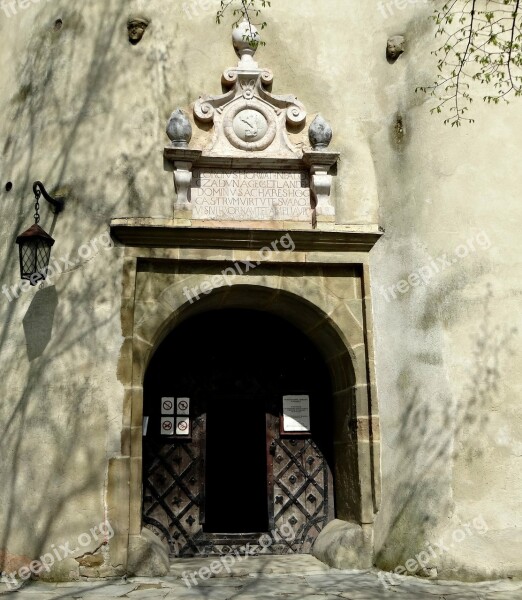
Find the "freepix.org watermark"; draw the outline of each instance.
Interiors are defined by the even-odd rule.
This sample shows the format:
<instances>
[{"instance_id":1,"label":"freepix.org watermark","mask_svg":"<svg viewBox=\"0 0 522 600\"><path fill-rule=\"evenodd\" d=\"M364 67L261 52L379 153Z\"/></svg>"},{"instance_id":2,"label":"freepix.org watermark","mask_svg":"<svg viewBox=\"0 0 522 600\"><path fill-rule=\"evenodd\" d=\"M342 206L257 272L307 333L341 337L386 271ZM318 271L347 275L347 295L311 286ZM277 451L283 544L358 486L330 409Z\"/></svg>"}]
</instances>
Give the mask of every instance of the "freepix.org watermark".
<instances>
[{"instance_id":1,"label":"freepix.org watermark","mask_svg":"<svg viewBox=\"0 0 522 600\"><path fill-rule=\"evenodd\" d=\"M193 18L199 18L201 14L207 12L216 10L216 2L213 0L191 0L183 2L182 9L185 14L190 20Z\"/></svg>"},{"instance_id":2,"label":"freepix.org watermark","mask_svg":"<svg viewBox=\"0 0 522 600\"><path fill-rule=\"evenodd\" d=\"M192 305L203 294L207 295L213 290L225 285L231 286L235 277L249 272L253 270L265 260L269 259L273 253L286 252L292 252L295 248L295 244L288 232L278 240L273 241L270 246L266 246L260 249L256 258L260 258L262 260L241 260L236 262L231 266L226 268L219 274L209 277L199 285L192 288L184 287L182 292Z\"/></svg>"},{"instance_id":3,"label":"freepix.org watermark","mask_svg":"<svg viewBox=\"0 0 522 600\"><path fill-rule=\"evenodd\" d=\"M0 581L8 586L9 589L15 589L20 587L19 580L23 581L27 580L33 576L38 577L45 571L49 573L53 565L75 554L82 549L86 548L93 542L105 543L114 537L114 531L109 521L105 521L92 528L88 532L80 534L77 539L74 547L68 542L61 544L51 544L49 551L27 565L21 567L16 571L8 573L2 572L0 576Z\"/></svg>"},{"instance_id":4,"label":"freepix.org watermark","mask_svg":"<svg viewBox=\"0 0 522 600\"><path fill-rule=\"evenodd\" d=\"M0 0L0 8L8 18L10 18L17 15L20 10L26 10L32 7L33 5L43 3L49 2L52 0Z\"/></svg>"},{"instance_id":5,"label":"freepix.org watermark","mask_svg":"<svg viewBox=\"0 0 522 600\"><path fill-rule=\"evenodd\" d=\"M417 5L421 4L426 5L431 1L429 0L378 0L377 5L378 9L384 17L388 18L393 16L397 10L404 10L413 5Z\"/></svg>"},{"instance_id":6,"label":"freepix.org watermark","mask_svg":"<svg viewBox=\"0 0 522 600\"><path fill-rule=\"evenodd\" d=\"M393 572L388 573L380 572L378 576L382 582L388 583L390 585L398 585L401 581L398 575L408 575L412 576L419 572L419 573L430 578L436 577L435 570L430 570L430 566L436 558L450 551L454 546L475 535L484 535L489 529L483 517L483 515L475 518L469 523L464 523L452 532L450 539L440 538L439 542L426 542L426 549L422 550L413 557L405 561L404 565L400 565L395 568Z\"/></svg>"},{"instance_id":7,"label":"freepix.org watermark","mask_svg":"<svg viewBox=\"0 0 522 600\"><path fill-rule=\"evenodd\" d=\"M51 285L55 277L78 266L84 261L90 260L102 249L112 248L114 246L108 230L99 236L82 245L78 248L77 253L79 258L71 258L70 254L67 256L56 259L52 258L49 265L41 272L45 275L45 281ZM42 280L40 274L35 274L34 283L29 280L24 280L10 287L3 283L1 293L6 296L9 302L19 298L20 294L25 293Z\"/></svg>"},{"instance_id":8,"label":"freepix.org watermark","mask_svg":"<svg viewBox=\"0 0 522 600\"><path fill-rule=\"evenodd\" d=\"M205 566L193 572L185 571L182 574L182 578L187 588L198 585L200 580L206 580L215 575L217 575L224 570L230 573L232 567L235 563L256 555L256 548L247 543L245 546L224 555ZM264 549L270 548L274 542L276 543L282 540L289 542L295 540L295 532L290 524L286 523L279 528L277 528L268 533L261 535L257 543Z\"/></svg>"},{"instance_id":9,"label":"freepix.org watermark","mask_svg":"<svg viewBox=\"0 0 522 600\"><path fill-rule=\"evenodd\" d=\"M398 294L406 294L411 288L429 284L434 277L455 264L459 261L480 250L486 250L493 246L485 231L481 231L473 237L468 239L465 244L458 245L454 250L452 255L444 254L432 260L427 264L411 272L406 279L401 280L387 288L381 287L380 292L389 303L392 299L397 299Z\"/></svg>"}]
</instances>

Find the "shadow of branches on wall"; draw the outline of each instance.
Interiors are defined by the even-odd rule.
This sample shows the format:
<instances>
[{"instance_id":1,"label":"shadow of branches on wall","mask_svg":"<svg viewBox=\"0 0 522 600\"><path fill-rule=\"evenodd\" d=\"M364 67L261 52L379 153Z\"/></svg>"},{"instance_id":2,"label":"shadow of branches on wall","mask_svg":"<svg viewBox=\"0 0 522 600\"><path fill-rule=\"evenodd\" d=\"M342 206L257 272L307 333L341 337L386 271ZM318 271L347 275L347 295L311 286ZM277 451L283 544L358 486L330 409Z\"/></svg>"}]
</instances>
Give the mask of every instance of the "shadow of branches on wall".
<instances>
[{"instance_id":1,"label":"shadow of branches on wall","mask_svg":"<svg viewBox=\"0 0 522 600\"><path fill-rule=\"evenodd\" d=\"M0 206L7 241L1 250L0 282L10 293L0 296L0 359L2 363L2 402L0 406L1 504L0 525L0 571L12 572L66 542L78 548L73 556L100 549L100 539L80 549L75 538L106 519L103 493L107 471L107 457L120 453L121 407L123 393L115 375L120 345L121 251L101 242L101 234L107 235L110 217L146 210L142 202L129 208L128 169L135 180L149 169L147 161L157 141L154 128L146 150L132 152L140 140L129 140L124 172L117 172L118 148L100 145L100 130L116 138L114 118L118 89L127 86L134 75L128 66L137 54L130 54L126 28L127 3L121 0L85 4L79 9L62 0L30 8L34 26L20 29L18 52L14 52L16 80L2 83L13 90L0 127L1 181L13 180L13 187ZM42 226L54 235L53 262L69 257L73 262L40 288L19 292L16 236L33 223L32 182L41 179L53 194L65 194L66 207L49 229L53 217L46 202L41 202ZM59 577L78 577L78 563L71 558L57 562ZM150 70L145 56L141 56L139 75ZM59 29L53 26L58 15L64 25ZM81 247L90 247L90 252L79 253Z\"/></svg>"},{"instance_id":2,"label":"shadow of branches on wall","mask_svg":"<svg viewBox=\"0 0 522 600\"><path fill-rule=\"evenodd\" d=\"M493 293L489 285L482 297L478 329L472 339L472 348L466 380L462 386L460 397L454 399L448 389L426 390L423 386L423 381L413 373L408 373L409 391L399 418L399 428L391 451L396 452L395 463L401 466L392 489L391 505L398 508L392 519L386 541L376 557L376 565L389 571L426 548L431 533L439 525L451 517L453 510L451 494L452 463L457 459L471 462L480 458L486 449L487 442L484 433L489 421L491 408L498 399L503 363L511 352L510 343L517 331L512 326L495 324L492 308ZM420 574L428 575L426 571L418 570Z\"/></svg>"}]
</instances>

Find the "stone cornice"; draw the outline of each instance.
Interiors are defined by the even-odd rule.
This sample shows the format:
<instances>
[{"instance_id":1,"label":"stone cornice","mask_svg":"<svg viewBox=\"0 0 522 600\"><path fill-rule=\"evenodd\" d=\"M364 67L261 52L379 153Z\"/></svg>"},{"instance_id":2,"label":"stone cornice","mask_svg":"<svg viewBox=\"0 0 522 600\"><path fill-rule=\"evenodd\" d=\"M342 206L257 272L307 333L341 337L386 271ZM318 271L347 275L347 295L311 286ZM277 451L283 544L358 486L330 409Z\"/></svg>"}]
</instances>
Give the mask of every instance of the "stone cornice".
<instances>
[{"instance_id":1,"label":"stone cornice","mask_svg":"<svg viewBox=\"0 0 522 600\"><path fill-rule=\"evenodd\" d=\"M279 171L284 170L297 170L309 167L303 158L297 157L288 157L284 158L265 156L255 156L246 154L235 156L204 155L201 150L178 148L168 146L164 148L164 156L167 162L167 168L169 163L174 163L190 162L193 168L236 169L244 169L267 170Z\"/></svg>"},{"instance_id":2,"label":"stone cornice","mask_svg":"<svg viewBox=\"0 0 522 600\"><path fill-rule=\"evenodd\" d=\"M338 163L340 153L334 152L304 151L302 157L290 157L282 158L278 157L243 155L231 157L223 156L205 155L202 150L165 146L164 151L164 156L168 163L191 163L193 168L247 169L280 171L285 170L296 170L319 166L329 169Z\"/></svg>"},{"instance_id":3,"label":"stone cornice","mask_svg":"<svg viewBox=\"0 0 522 600\"><path fill-rule=\"evenodd\" d=\"M331 230L319 230L301 229L291 225L287 228L274 228L252 229L236 227L197 226L177 225L175 220L146 218L116 218L110 222L111 234L115 240L126 246L135 247L200 248L260 249L286 234L290 234L295 245L295 251L332 252L340 253L347 252L369 252L384 233L377 225L361 226L337 226Z\"/></svg>"}]
</instances>

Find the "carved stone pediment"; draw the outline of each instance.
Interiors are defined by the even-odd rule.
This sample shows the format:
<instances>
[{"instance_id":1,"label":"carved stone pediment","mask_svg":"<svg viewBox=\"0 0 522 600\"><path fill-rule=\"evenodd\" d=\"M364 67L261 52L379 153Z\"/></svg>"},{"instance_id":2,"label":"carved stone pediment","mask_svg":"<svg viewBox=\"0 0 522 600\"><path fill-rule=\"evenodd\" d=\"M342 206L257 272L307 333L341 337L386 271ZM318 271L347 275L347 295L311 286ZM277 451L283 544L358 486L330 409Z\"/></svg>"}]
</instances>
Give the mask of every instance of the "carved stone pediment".
<instances>
[{"instance_id":1,"label":"carved stone pediment","mask_svg":"<svg viewBox=\"0 0 522 600\"><path fill-rule=\"evenodd\" d=\"M173 167L177 198L174 209L177 216L194 220L229 221L282 221L305 222L314 227L318 221L335 221L335 211L330 199L332 177L329 172L339 158L339 153L325 151L332 137L331 127L320 116L310 125L309 136L313 148L303 150L303 144L294 145L288 134L302 131L308 117L303 105L294 95L276 95L271 92L273 76L269 69L260 68L254 59L255 49L245 39L258 32L244 21L233 33L234 44L240 60L237 66L226 70L221 78L225 93L200 97L193 106L194 124L211 125L207 143L203 143L201 149L189 148L191 129L187 116L179 109L172 114L167 130L172 143L165 148L164 156Z\"/></svg>"},{"instance_id":2,"label":"carved stone pediment","mask_svg":"<svg viewBox=\"0 0 522 600\"><path fill-rule=\"evenodd\" d=\"M294 127L304 124L306 117L306 110L294 95L280 96L271 94L267 89L273 81L273 75L269 70L257 68L257 64L251 59L246 61L243 56L237 67L226 70L222 79L224 86L232 88L227 92L217 96L206 96L199 99L194 106L194 119L207 123L214 122L214 138L211 145L206 151L210 155L238 155L244 152L258 152L265 156L277 156L281 158L298 158L302 155L301 151L290 143L287 133L287 126Z\"/></svg>"}]
</instances>

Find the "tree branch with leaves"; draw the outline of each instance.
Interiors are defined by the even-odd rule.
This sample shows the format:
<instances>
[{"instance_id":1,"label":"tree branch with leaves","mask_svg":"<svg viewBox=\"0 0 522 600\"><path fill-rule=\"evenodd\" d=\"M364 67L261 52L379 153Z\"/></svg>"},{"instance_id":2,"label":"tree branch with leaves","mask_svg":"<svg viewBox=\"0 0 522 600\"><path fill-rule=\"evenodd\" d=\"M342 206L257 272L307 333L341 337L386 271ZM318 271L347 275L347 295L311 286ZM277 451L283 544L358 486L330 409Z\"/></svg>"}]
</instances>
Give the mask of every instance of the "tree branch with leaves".
<instances>
[{"instance_id":1,"label":"tree branch with leaves","mask_svg":"<svg viewBox=\"0 0 522 600\"><path fill-rule=\"evenodd\" d=\"M415 90L431 94L438 101L431 112L447 114L443 123L458 127L465 122L474 122L468 111L474 98L472 88L474 82L485 86L483 100L488 103L508 102L513 97L522 95L522 0L445 0L441 8L436 9L432 17L437 25L436 38L443 38L440 47L432 53L438 58L437 66L439 73L433 85L419 87ZM252 30L253 25L262 30L267 26L267 22L254 23L252 19L258 19L263 8L272 6L270 0L220 0L220 7L216 16L217 24L221 23L226 12L230 10L236 18L233 27L237 26L243 18L249 23L249 32L244 37L252 46L265 45Z\"/></svg>"},{"instance_id":2,"label":"tree branch with leaves","mask_svg":"<svg viewBox=\"0 0 522 600\"><path fill-rule=\"evenodd\" d=\"M443 43L434 53L438 59L439 76L432 86L420 87L416 90L429 93L437 99L437 105L432 109L432 113L449 113L444 123L459 126L466 122L475 122L468 116L469 106L473 100L471 89L471 82L477 82L486 86L487 91L483 97L484 102L497 104L501 101L509 102L510 98L522 95L522 35L521 31L522 19L522 0L451 0L435 11L433 18L437 25L437 37L443 37Z\"/></svg>"},{"instance_id":3,"label":"tree branch with leaves","mask_svg":"<svg viewBox=\"0 0 522 600\"><path fill-rule=\"evenodd\" d=\"M220 0L220 8L217 12L216 17L216 22L220 25L226 13L229 8L236 19L231 26L236 28L243 19L247 21L249 26L249 32L243 38L253 47L263 46L267 44L259 38L252 29L252 25L262 30L267 26L267 22L254 23L253 18L258 18L261 14L262 9L271 6L271 0Z\"/></svg>"}]
</instances>

